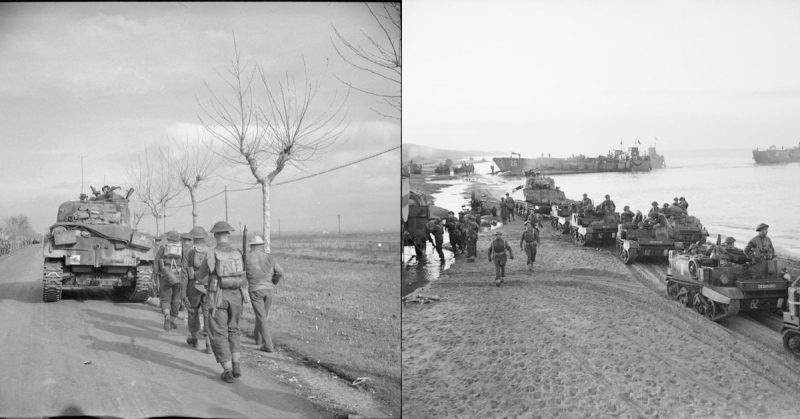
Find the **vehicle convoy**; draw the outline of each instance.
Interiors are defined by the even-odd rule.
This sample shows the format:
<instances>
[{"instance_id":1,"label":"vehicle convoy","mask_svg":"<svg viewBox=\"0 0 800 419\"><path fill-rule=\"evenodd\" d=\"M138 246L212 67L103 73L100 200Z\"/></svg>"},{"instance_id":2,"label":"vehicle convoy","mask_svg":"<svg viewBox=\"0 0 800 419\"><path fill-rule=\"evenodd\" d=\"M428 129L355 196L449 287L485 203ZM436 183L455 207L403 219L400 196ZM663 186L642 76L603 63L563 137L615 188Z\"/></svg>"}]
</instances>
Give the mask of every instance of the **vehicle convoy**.
<instances>
[{"instance_id":1,"label":"vehicle convoy","mask_svg":"<svg viewBox=\"0 0 800 419\"><path fill-rule=\"evenodd\" d=\"M613 213L606 214L595 208L588 208L584 210L575 211L571 213L568 227L576 243L583 246L592 243L615 242L617 237L619 222L619 213Z\"/></svg>"},{"instance_id":2,"label":"vehicle convoy","mask_svg":"<svg viewBox=\"0 0 800 419\"><path fill-rule=\"evenodd\" d=\"M617 252L620 259L626 264L631 264L641 257L669 257L669 250L679 250L688 247L691 243L704 242L708 235L707 231L695 216L673 217L669 220L662 216L662 221L652 225L649 219L637 224L619 224L617 236Z\"/></svg>"},{"instance_id":3,"label":"vehicle convoy","mask_svg":"<svg viewBox=\"0 0 800 419\"><path fill-rule=\"evenodd\" d=\"M568 201L564 192L555 186L555 181L551 178L529 170L526 174L526 181L523 190L525 201L533 205L533 211L539 214L550 214L552 205L562 204Z\"/></svg>"},{"instance_id":4,"label":"vehicle convoy","mask_svg":"<svg viewBox=\"0 0 800 419\"><path fill-rule=\"evenodd\" d=\"M798 276L788 289L787 296L787 310L783 314L783 326L781 331L784 348L796 359L800 362L800 278Z\"/></svg>"},{"instance_id":5,"label":"vehicle convoy","mask_svg":"<svg viewBox=\"0 0 800 419\"><path fill-rule=\"evenodd\" d=\"M721 250L719 245L705 244L693 246L686 250L669 250L669 263L666 280L668 297L694 309L698 313L713 321L733 316L741 312L752 312L756 311L769 312L783 308L786 301L789 275L786 270L778 271L777 260L772 259L753 262L739 249Z\"/></svg>"},{"instance_id":6,"label":"vehicle convoy","mask_svg":"<svg viewBox=\"0 0 800 419\"><path fill-rule=\"evenodd\" d=\"M125 294L131 302L144 302L155 285L152 276L156 248L154 236L134 230L130 226L129 198L133 188L123 197L113 192L114 188L104 187L104 194L96 193L94 198L88 200L84 194L79 201L66 201L59 206L56 223L51 226L43 244L44 269L42 283L44 302L60 301L63 289L112 288Z\"/></svg>"}]
</instances>

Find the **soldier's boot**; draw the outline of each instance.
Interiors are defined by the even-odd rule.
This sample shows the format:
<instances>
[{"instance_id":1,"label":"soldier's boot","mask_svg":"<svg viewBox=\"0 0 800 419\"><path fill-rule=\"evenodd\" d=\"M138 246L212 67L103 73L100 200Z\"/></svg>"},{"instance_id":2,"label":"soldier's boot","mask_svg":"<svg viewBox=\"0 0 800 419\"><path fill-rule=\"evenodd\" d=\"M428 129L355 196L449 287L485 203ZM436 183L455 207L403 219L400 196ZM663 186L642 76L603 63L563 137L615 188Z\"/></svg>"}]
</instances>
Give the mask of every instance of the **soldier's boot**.
<instances>
[{"instance_id":1,"label":"soldier's boot","mask_svg":"<svg viewBox=\"0 0 800 419\"><path fill-rule=\"evenodd\" d=\"M502 282L500 278L496 278L495 283L496 286L499 287L501 283Z\"/></svg>"},{"instance_id":2,"label":"soldier's boot","mask_svg":"<svg viewBox=\"0 0 800 419\"><path fill-rule=\"evenodd\" d=\"M164 323L163 327L165 331L168 331L172 329L172 324L169 316L165 314L164 319Z\"/></svg>"},{"instance_id":3,"label":"soldier's boot","mask_svg":"<svg viewBox=\"0 0 800 419\"><path fill-rule=\"evenodd\" d=\"M187 344L195 348L198 348L199 344L198 342L198 338L194 335L190 335L186 340Z\"/></svg>"},{"instance_id":4,"label":"soldier's boot","mask_svg":"<svg viewBox=\"0 0 800 419\"><path fill-rule=\"evenodd\" d=\"M221 379L226 382L229 383L233 383L235 380L233 373L231 370L225 370L221 375Z\"/></svg>"},{"instance_id":5,"label":"soldier's boot","mask_svg":"<svg viewBox=\"0 0 800 419\"><path fill-rule=\"evenodd\" d=\"M237 378L241 376L240 362L233 362L232 365L232 373L233 377L237 377Z\"/></svg>"}]
</instances>

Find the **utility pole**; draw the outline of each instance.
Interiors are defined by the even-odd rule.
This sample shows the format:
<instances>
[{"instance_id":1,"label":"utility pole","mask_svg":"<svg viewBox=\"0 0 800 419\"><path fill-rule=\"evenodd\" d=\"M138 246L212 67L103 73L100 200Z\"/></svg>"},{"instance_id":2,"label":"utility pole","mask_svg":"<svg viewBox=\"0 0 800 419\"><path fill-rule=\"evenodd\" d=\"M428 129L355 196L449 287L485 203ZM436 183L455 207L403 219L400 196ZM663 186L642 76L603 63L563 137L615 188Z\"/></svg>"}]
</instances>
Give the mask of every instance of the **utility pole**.
<instances>
[{"instance_id":1,"label":"utility pole","mask_svg":"<svg viewBox=\"0 0 800 419\"><path fill-rule=\"evenodd\" d=\"M84 165L83 160L86 155L81 155L81 195L83 195L84 191Z\"/></svg>"},{"instance_id":2,"label":"utility pole","mask_svg":"<svg viewBox=\"0 0 800 419\"><path fill-rule=\"evenodd\" d=\"M339 214L337 214L338 222L338 233L340 237L341 235L341 215Z\"/></svg>"},{"instance_id":3,"label":"utility pole","mask_svg":"<svg viewBox=\"0 0 800 419\"><path fill-rule=\"evenodd\" d=\"M227 188L227 184L225 187L225 219L227 223L228 221L228 199Z\"/></svg>"},{"instance_id":4,"label":"utility pole","mask_svg":"<svg viewBox=\"0 0 800 419\"><path fill-rule=\"evenodd\" d=\"M281 235L281 222L279 218L278 220L278 236L280 239Z\"/></svg>"}]
</instances>

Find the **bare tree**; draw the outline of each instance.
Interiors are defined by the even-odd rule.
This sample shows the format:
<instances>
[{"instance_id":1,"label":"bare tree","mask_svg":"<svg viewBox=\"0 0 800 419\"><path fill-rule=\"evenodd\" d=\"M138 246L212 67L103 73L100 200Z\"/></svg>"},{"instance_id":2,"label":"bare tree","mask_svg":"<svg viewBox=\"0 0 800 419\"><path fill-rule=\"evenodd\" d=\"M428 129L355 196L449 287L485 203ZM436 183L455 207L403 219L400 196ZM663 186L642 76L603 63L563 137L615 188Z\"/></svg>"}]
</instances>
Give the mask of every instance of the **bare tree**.
<instances>
[{"instance_id":1,"label":"bare tree","mask_svg":"<svg viewBox=\"0 0 800 419\"><path fill-rule=\"evenodd\" d=\"M158 147L154 149L145 149L137 158L136 164L128 169L129 182L134 186L136 198L146 207L149 214L155 218L156 235L160 235L159 220L165 214L168 203L179 196L182 191L181 186L176 182L177 173L170 163L174 159L170 148Z\"/></svg>"},{"instance_id":2,"label":"bare tree","mask_svg":"<svg viewBox=\"0 0 800 419\"><path fill-rule=\"evenodd\" d=\"M364 74L369 74L389 82L391 87L386 91L380 91L358 86L350 81L337 77L342 83L353 89L379 98L379 102L394 109L391 115L373 108L372 110L382 116L391 118L400 119L401 109L401 83L402 61L401 38L402 15L401 4L397 3L383 3L379 6L365 5L378 27L379 37L372 36L361 30L364 39L362 43L354 43L343 36L334 25L335 40L330 40L340 58Z\"/></svg>"},{"instance_id":3,"label":"bare tree","mask_svg":"<svg viewBox=\"0 0 800 419\"><path fill-rule=\"evenodd\" d=\"M256 183L261 186L263 218L262 232L265 242L266 251L270 252L270 187L275 178L289 165L297 167L315 158L318 151L331 145L339 138L345 129L343 107L347 97L340 99L335 93L329 103L320 104L319 91L321 82L313 82L305 65L304 79L299 89L293 78L287 74L275 85L269 81L266 73L257 65L244 67L234 39L234 57L226 68L226 76L221 75L228 88L226 97L218 95L205 83L211 97L205 105L198 100L202 113L199 117L201 123L214 139L218 140L223 146L222 158L229 162L247 166ZM254 90L262 86L264 96L260 98Z\"/></svg>"},{"instance_id":4,"label":"bare tree","mask_svg":"<svg viewBox=\"0 0 800 419\"><path fill-rule=\"evenodd\" d=\"M192 226L196 227L198 214L196 195L201 183L205 182L211 178L216 170L218 162L213 145L208 141L201 139L193 141L186 137L185 143L181 143L175 140L170 141L174 152L172 165L176 169L178 178L181 184L188 192L190 197L192 208Z\"/></svg>"},{"instance_id":5,"label":"bare tree","mask_svg":"<svg viewBox=\"0 0 800 419\"><path fill-rule=\"evenodd\" d=\"M138 225L143 217L147 214L148 210L146 206L136 203L135 202L131 209L132 223L132 229L138 229Z\"/></svg>"}]
</instances>

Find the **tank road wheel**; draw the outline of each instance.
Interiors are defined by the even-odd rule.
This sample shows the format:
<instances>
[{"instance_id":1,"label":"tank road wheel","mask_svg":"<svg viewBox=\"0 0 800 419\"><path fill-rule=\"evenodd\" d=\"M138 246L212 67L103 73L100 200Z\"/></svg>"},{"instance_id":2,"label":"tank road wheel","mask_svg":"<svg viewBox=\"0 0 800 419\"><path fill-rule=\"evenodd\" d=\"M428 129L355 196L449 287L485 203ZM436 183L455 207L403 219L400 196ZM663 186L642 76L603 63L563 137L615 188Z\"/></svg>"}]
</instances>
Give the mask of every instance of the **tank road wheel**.
<instances>
[{"instance_id":1,"label":"tank road wheel","mask_svg":"<svg viewBox=\"0 0 800 419\"><path fill-rule=\"evenodd\" d=\"M797 360L800 361L800 330L789 329L783 332L782 340L784 348Z\"/></svg>"},{"instance_id":2,"label":"tank road wheel","mask_svg":"<svg viewBox=\"0 0 800 419\"><path fill-rule=\"evenodd\" d=\"M672 300L677 301L679 293L680 287L677 283L667 280L666 293L668 297Z\"/></svg>"},{"instance_id":3,"label":"tank road wheel","mask_svg":"<svg viewBox=\"0 0 800 419\"><path fill-rule=\"evenodd\" d=\"M713 320L717 317L717 309L713 301L711 301L700 293L696 293L694 296L693 305L694 310L708 319Z\"/></svg>"},{"instance_id":4,"label":"tank road wheel","mask_svg":"<svg viewBox=\"0 0 800 419\"><path fill-rule=\"evenodd\" d=\"M688 265L688 269L690 274L692 278L697 279L698 277L698 269L697 262L694 260L690 260Z\"/></svg>"},{"instance_id":5,"label":"tank road wheel","mask_svg":"<svg viewBox=\"0 0 800 419\"><path fill-rule=\"evenodd\" d=\"M691 294L687 288L683 286L679 286L677 292L675 300L682 304L683 306L688 307L690 306L690 302L692 301Z\"/></svg>"},{"instance_id":6,"label":"tank road wheel","mask_svg":"<svg viewBox=\"0 0 800 419\"><path fill-rule=\"evenodd\" d=\"M632 250L628 251L623 246L619 246L619 252L618 254L620 259L624 264L629 265L635 261L636 257L636 251Z\"/></svg>"},{"instance_id":7,"label":"tank road wheel","mask_svg":"<svg viewBox=\"0 0 800 419\"><path fill-rule=\"evenodd\" d=\"M586 246L587 242L587 239L585 235L578 233L576 233L576 243L581 246Z\"/></svg>"},{"instance_id":8,"label":"tank road wheel","mask_svg":"<svg viewBox=\"0 0 800 419\"><path fill-rule=\"evenodd\" d=\"M139 265L137 269L135 285L129 289L127 298L132 302L143 302L147 301L150 291L153 286L152 275L152 267L148 265Z\"/></svg>"},{"instance_id":9,"label":"tank road wheel","mask_svg":"<svg viewBox=\"0 0 800 419\"><path fill-rule=\"evenodd\" d=\"M54 262L46 261L44 265L42 285L43 289L43 302L57 302L61 300L62 292L63 268L61 262L58 261Z\"/></svg>"}]
</instances>

